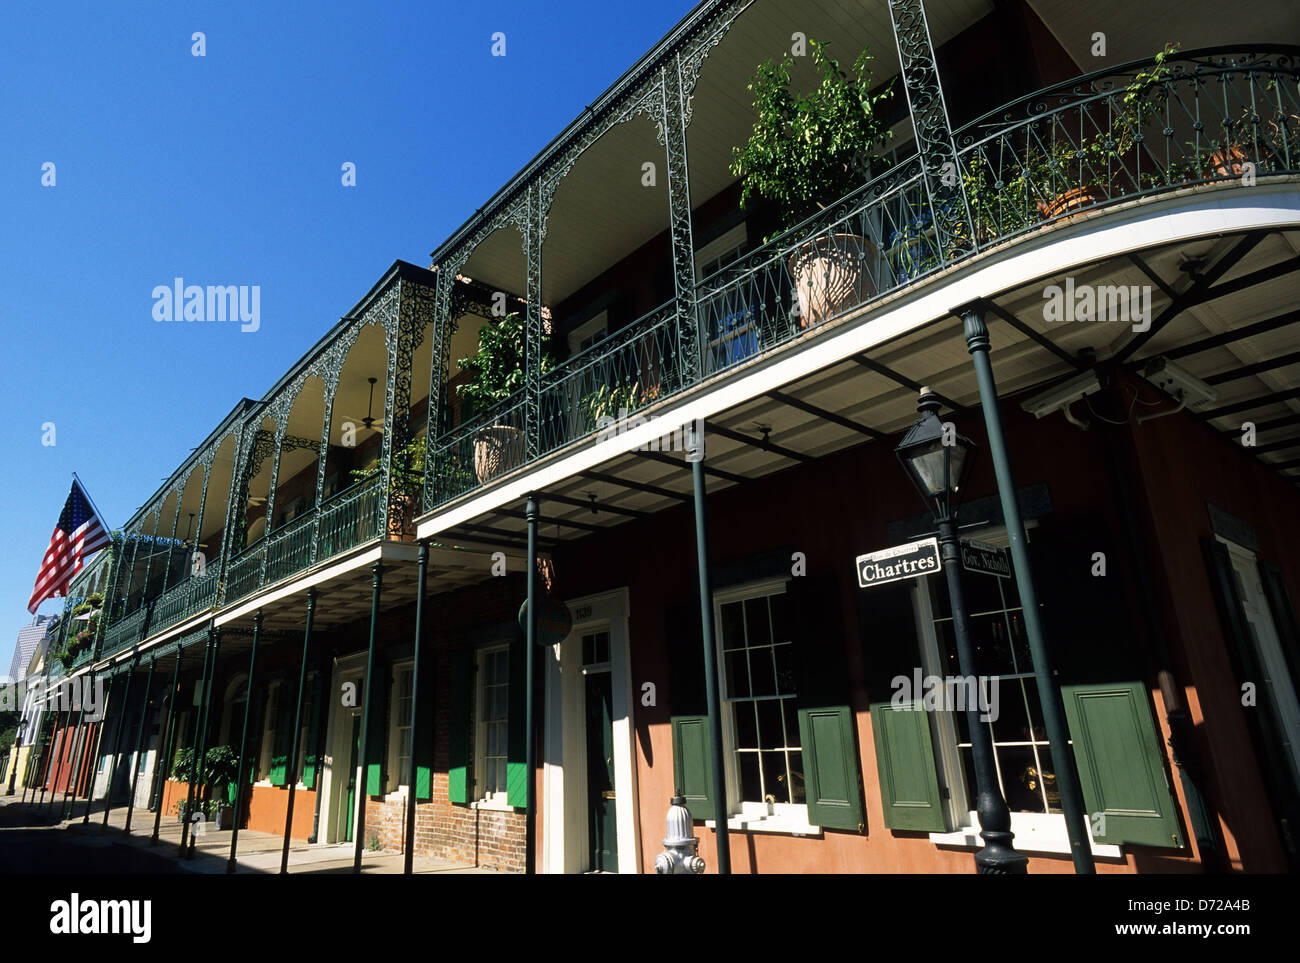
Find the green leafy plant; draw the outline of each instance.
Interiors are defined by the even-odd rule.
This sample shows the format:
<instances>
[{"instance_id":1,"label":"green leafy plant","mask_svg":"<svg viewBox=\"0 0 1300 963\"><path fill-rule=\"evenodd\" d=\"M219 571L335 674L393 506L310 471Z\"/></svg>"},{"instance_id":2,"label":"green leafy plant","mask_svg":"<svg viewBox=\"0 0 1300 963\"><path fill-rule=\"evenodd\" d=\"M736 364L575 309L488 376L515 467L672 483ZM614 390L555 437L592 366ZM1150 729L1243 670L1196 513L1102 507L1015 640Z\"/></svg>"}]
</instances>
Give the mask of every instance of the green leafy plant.
<instances>
[{"instance_id":1,"label":"green leafy plant","mask_svg":"<svg viewBox=\"0 0 1300 963\"><path fill-rule=\"evenodd\" d=\"M475 354L457 361L460 368L472 376L470 380L457 386L456 390L462 400L469 403L474 411L481 411L504 400L524 388L526 378L525 367L527 332L527 319L520 312L511 312L498 323L486 325L479 332L479 347ZM544 351L539 359L542 374L555 367L555 360Z\"/></svg>"},{"instance_id":2,"label":"green leafy plant","mask_svg":"<svg viewBox=\"0 0 1300 963\"><path fill-rule=\"evenodd\" d=\"M884 168L878 151L888 140L891 132L877 110L889 95L892 84L873 96L869 53L864 49L855 60L851 75L841 70L837 61L826 54L827 44L809 39L808 46L821 82L811 91L799 95L790 88L794 58L787 53L776 63L770 60L759 65L748 86L757 118L751 136L745 146L733 148L730 172L742 179L741 207L748 207L756 197L776 204L784 231L858 187L880 168Z\"/></svg>"},{"instance_id":3,"label":"green leafy plant","mask_svg":"<svg viewBox=\"0 0 1300 963\"><path fill-rule=\"evenodd\" d=\"M426 442L425 437L417 437L394 453L390 481L394 489L405 494L416 494L421 490L425 470ZM360 469L353 469L349 472L354 482L366 481L380 472L380 455L376 455L372 460Z\"/></svg>"},{"instance_id":4,"label":"green leafy plant","mask_svg":"<svg viewBox=\"0 0 1300 963\"><path fill-rule=\"evenodd\" d=\"M611 386L604 383L594 391L587 394L581 400L581 409L584 413L586 421L586 428L589 432L601 426L601 419L616 420L628 413L635 412L642 402L640 384L638 382L628 386Z\"/></svg>"}]
</instances>

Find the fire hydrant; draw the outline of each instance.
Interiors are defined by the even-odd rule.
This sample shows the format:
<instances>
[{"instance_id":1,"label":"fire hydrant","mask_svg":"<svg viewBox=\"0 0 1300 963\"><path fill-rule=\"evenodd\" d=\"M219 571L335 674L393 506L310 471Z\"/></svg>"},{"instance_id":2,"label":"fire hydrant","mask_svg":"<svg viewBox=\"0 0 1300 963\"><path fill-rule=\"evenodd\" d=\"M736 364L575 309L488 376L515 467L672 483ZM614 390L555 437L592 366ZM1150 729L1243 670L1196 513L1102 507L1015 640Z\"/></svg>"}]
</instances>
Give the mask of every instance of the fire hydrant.
<instances>
[{"instance_id":1,"label":"fire hydrant","mask_svg":"<svg viewBox=\"0 0 1300 963\"><path fill-rule=\"evenodd\" d=\"M706 862L697 854L698 840L692 833L692 819L680 790L676 791L668 811L666 823L666 837L663 841L664 851L655 858L655 872L660 875L683 874L703 874Z\"/></svg>"}]
</instances>

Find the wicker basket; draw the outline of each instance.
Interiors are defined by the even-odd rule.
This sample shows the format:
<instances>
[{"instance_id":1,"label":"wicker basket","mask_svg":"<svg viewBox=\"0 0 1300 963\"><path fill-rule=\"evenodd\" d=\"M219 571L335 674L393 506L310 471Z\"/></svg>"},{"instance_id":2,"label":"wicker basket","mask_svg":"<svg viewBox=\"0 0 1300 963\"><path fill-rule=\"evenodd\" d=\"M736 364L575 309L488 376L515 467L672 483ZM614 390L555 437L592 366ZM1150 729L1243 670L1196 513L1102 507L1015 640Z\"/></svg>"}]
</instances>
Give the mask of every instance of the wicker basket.
<instances>
[{"instance_id":1,"label":"wicker basket","mask_svg":"<svg viewBox=\"0 0 1300 963\"><path fill-rule=\"evenodd\" d=\"M808 328L866 301L877 292L874 283L866 268L866 261L876 259L876 249L873 243L862 236L851 234L833 234L817 238L802 245L790 255L787 266L796 288L801 327Z\"/></svg>"}]
</instances>

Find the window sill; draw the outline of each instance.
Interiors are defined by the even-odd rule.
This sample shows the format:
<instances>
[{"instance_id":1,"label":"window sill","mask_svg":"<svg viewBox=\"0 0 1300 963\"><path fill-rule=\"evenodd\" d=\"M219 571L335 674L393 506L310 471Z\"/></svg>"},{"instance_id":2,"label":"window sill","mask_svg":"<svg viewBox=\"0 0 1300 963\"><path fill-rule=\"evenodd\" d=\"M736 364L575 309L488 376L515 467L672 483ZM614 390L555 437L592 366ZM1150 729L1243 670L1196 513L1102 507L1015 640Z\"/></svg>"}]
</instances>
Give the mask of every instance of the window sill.
<instances>
[{"instance_id":1,"label":"window sill","mask_svg":"<svg viewBox=\"0 0 1300 963\"><path fill-rule=\"evenodd\" d=\"M727 828L732 831L786 834L797 837L822 835L822 827L810 825L805 821L785 816L771 815L765 816L739 814L728 817ZM705 828L716 830L716 820L704 820Z\"/></svg>"},{"instance_id":2,"label":"window sill","mask_svg":"<svg viewBox=\"0 0 1300 963\"><path fill-rule=\"evenodd\" d=\"M1071 851L1064 816L1060 814L1012 813L1013 846L1019 852L1069 855ZM971 812L968 817L968 824L954 832L929 834L930 841L939 845L982 848L984 843L979 834L977 813ZM1091 837L1091 830L1088 826L1092 852L1094 856L1106 858L1121 858L1123 854L1120 846L1096 843Z\"/></svg>"},{"instance_id":3,"label":"window sill","mask_svg":"<svg viewBox=\"0 0 1300 963\"><path fill-rule=\"evenodd\" d=\"M469 803L469 809L476 810L509 812L513 813L517 808L504 801L484 799Z\"/></svg>"}]
</instances>

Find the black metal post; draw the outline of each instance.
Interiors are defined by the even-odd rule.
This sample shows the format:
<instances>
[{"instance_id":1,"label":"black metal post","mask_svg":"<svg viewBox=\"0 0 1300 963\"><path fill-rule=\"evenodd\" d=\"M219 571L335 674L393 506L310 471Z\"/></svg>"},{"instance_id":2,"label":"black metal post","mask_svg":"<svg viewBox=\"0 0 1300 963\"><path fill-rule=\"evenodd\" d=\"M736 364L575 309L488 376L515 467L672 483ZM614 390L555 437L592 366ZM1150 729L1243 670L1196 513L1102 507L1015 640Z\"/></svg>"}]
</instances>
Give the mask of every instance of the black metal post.
<instances>
[{"instance_id":1,"label":"black metal post","mask_svg":"<svg viewBox=\"0 0 1300 963\"><path fill-rule=\"evenodd\" d=\"M190 826L194 816L196 789L201 778L203 761L201 757L200 736L203 694L206 690L213 650L214 626L210 620L208 634L204 649L204 659L199 682L199 704L195 706L191 700L193 711L193 736L190 742L191 754L190 774L187 780L187 799L182 821L182 827L178 853L183 858L187 857L189 849ZM201 793L198 794L201 806Z\"/></svg>"},{"instance_id":2,"label":"black metal post","mask_svg":"<svg viewBox=\"0 0 1300 963\"><path fill-rule=\"evenodd\" d=\"M316 590L310 587L307 592L307 608L293 733L292 746L289 758L286 762L286 780L288 787L287 806L280 872L285 875L287 871L296 786L298 779L297 761L299 756L300 742L301 713L307 673L307 663L316 599Z\"/></svg>"},{"instance_id":3,"label":"black metal post","mask_svg":"<svg viewBox=\"0 0 1300 963\"><path fill-rule=\"evenodd\" d=\"M136 753L136 758L132 766L133 771L131 780L129 801L124 828L124 834L129 836L140 769L140 755L143 751L143 742L147 719L149 712L149 702L152 680L156 664L156 657L152 657L146 680L146 687L143 699L140 722L137 728Z\"/></svg>"},{"instance_id":4,"label":"black metal post","mask_svg":"<svg viewBox=\"0 0 1300 963\"><path fill-rule=\"evenodd\" d=\"M75 793L76 779L80 764L80 755L83 750L85 711L85 700L84 696L78 699L78 719L69 760L70 770L60 808L61 819L70 819L69 796ZM90 674L85 677L90 680Z\"/></svg>"},{"instance_id":5,"label":"black metal post","mask_svg":"<svg viewBox=\"0 0 1300 963\"><path fill-rule=\"evenodd\" d=\"M66 762L66 766L61 767L58 759L53 759L50 792L50 798L47 804L47 812L52 811L55 802L59 795L57 791L57 781L60 769L71 765L74 742L70 742L70 730L72 730L73 698L72 688L73 684L72 679L65 679L60 687L61 692L60 700L66 707L63 729L60 734L59 747L59 755Z\"/></svg>"},{"instance_id":6,"label":"black metal post","mask_svg":"<svg viewBox=\"0 0 1300 963\"><path fill-rule=\"evenodd\" d=\"M196 790L201 811L205 801L204 797L206 769L206 757L210 724L209 720L212 690L214 686L221 639L221 629L215 626L215 620L211 620L209 628L211 643L211 651L210 664L201 691L196 733L197 737L196 756L199 766L198 786ZM187 858L192 857L196 843L195 834L190 832Z\"/></svg>"},{"instance_id":7,"label":"black metal post","mask_svg":"<svg viewBox=\"0 0 1300 963\"><path fill-rule=\"evenodd\" d=\"M172 679L168 689L167 714L165 725L160 725L160 756L154 767L154 823L151 838L151 844L156 843L158 839L165 792L166 779L174 748L176 722L178 714L176 708L179 695L180 672L182 665L182 648L178 640Z\"/></svg>"},{"instance_id":8,"label":"black metal post","mask_svg":"<svg viewBox=\"0 0 1300 963\"><path fill-rule=\"evenodd\" d=\"M983 412L1005 525L1008 534L1014 571L1042 709L1076 874L1091 874L1095 872L1085 820L1085 811L1058 685L1052 668L1041 625L1039 604L1028 553L1025 532L1016 497L1014 479L1002 429L996 386L989 356L990 341L981 306L973 305L961 310L965 337L976 371Z\"/></svg>"},{"instance_id":9,"label":"black metal post","mask_svg":"<svg viewBox=\"0 0 1300 963\"><path fill-rule=\"evenodd\" d=\"M107 827L112 807L112 795L118 765L120 760L123 732L128 711L131 689L135 668L138 662L138 655L133 657L127 671L126 685L121 706L121 713L113 744L113 762L110 769L106 787L103 826Z\"/></svg>"},{"instance_id":10,"label":"black metal post","mask_svg":"<svg viewBox=\"0 0 1300 963\"><path fill-rule=\"evenodd\" d=\"M95 778L96 760L104 750L104 738L111 701L115 676L109 676L108 685L105 695L103 715L96 729L95 737L92 741L91 770L89 774L85 810L83 814L83 825L87 825L92 808Z\"/></svg>"},{"instance_id":11,"label":"black metal post","mask_svg":"<svg viewBox=\"0 0 1300 963\"><path fill-rule=\"evenodd\" d=\"M536 831L535 782L534 774L535 756L535 728L534 679L537 615L537 532L539 513L537 496L531 493L526 500L525 513L527 528L527 609L525 650L525 788L525 875L535 874Z\"/></svg>"},{"instance_id":12,"label":"black metal post","mask_svg":"<svg viewBox=\"0 0 1300 963\"><path fill-rule=\"evenodd\" d=\"M237 866L236 856L238 836L246 789L244 764L249 733L248 731L252 705L251 695L255 676L257 651L263 619L263 611L259 608L255 612L248 678L246 686L245 709L236 774L236 798L234 802L231 847L226 869L226 873L235 873Z\"/></svg>"},{"instance_id":13,"label":"black metal post","mask_svg":"<svg viewBox=\"0 0 1300 963\"><path fill-rule=\"evenodd\" d=\"M715 834L717 853L717 872L721 875L730 874L729 833L727 823L729 813L725 787L725 764L721 724L721 708L718 678L717 655L714 636L713 601L710 581L704 465L704 425L700 423L691 432L689 458L692 464L698 572L705 680L712 769L712 790L715 808Z\"/></svg>"},{"instance_id":14,"label":"black metal post","mask_svg":"<svg viewBox=\"0 0 1300 963\"><path fill-rule=\"evenodd\" d=\"M64 714L64 720L62 728L57 723L57 714L54 736L51 741L50 755L42 781L42 787L40 805L45 805L48 812L57 796L54 785L48 785L52 781L57 782L58 767L54 740L57 739L57 747L60 754L65 748L71 715L70 703ZM63 704L66 697L62 693L66 681L59 685L60 694L58 703ZM48 788L50 796L47 803L45 796Z\"/></svg>"},{"instance_id":15,"label":"black metal post","mask_svg":"<svg viewBox=\"0 0 1300 963\"><path fill-rule=\"evenodd\" d=\"M1028 857L1013 849L1010 814L999 784L990 730L981 718L980 700L969 693L965 713L971 741L977 793L977 811L985 847L974 855L979 874L1000 875L1024 875L1027 871ZM954 634L960 673L968 680L974 680L975 693L984 691L970 637L969 621L961 578L961 557L955 521L950 516L938 519L940 549L950 600Z\"/></svg>"},{"instance_id":16,"label":"black metal post","mask_svg":"<svg viewBox=\"0 0 1300 963\"><path fill-rule=\"evenodd\" d=\"M318 840L321 807L323 795L321 788L325 744L328 728L330 690L327 684L329 680L324 674L329 671L329 664L322 660L317 670L322 676L323 681L320 688L322 696L322 705L318 713L319 719L318 729L315 734L316 746L313 782L315 794L315 801L312 832L307 840L309 844L315 844Z\"/></svg>"},{"instance_id":17,"label":"black metal post","mask_svg":"<svg viewBox=\"0 0 1300 963\"><path fill-rule=\"evenodd\" d=\"M420 739L420 721L419 710L421 690L421 652L423 645L423 611L427 580L429 546L426 540L420 542L417 560L417 591L414 632L414 659L412 671L411 716L411 739L408 781L409 804L406 815L404 850L404 875L411 875L413 871L413 853L416 823L417 780Z\"/></svg>"},{"instance_id":18,"label":"black metal post","mask_svg":"<svg viewBox=\"0 0 1300 963\"><path fill-rule=\"evenodd\" d=\"M379 560L372 565L372 605L367 662L365 673L360 740L361 746L361 775L356 788L357 796L357 825L354 852L354 873L360 873L364 846L365 806L369 762L370 714L373 705L372 700L374 677L374 661L377 633L377 621L381 595L383 565Z\"/></svg>"}]
</instances>

